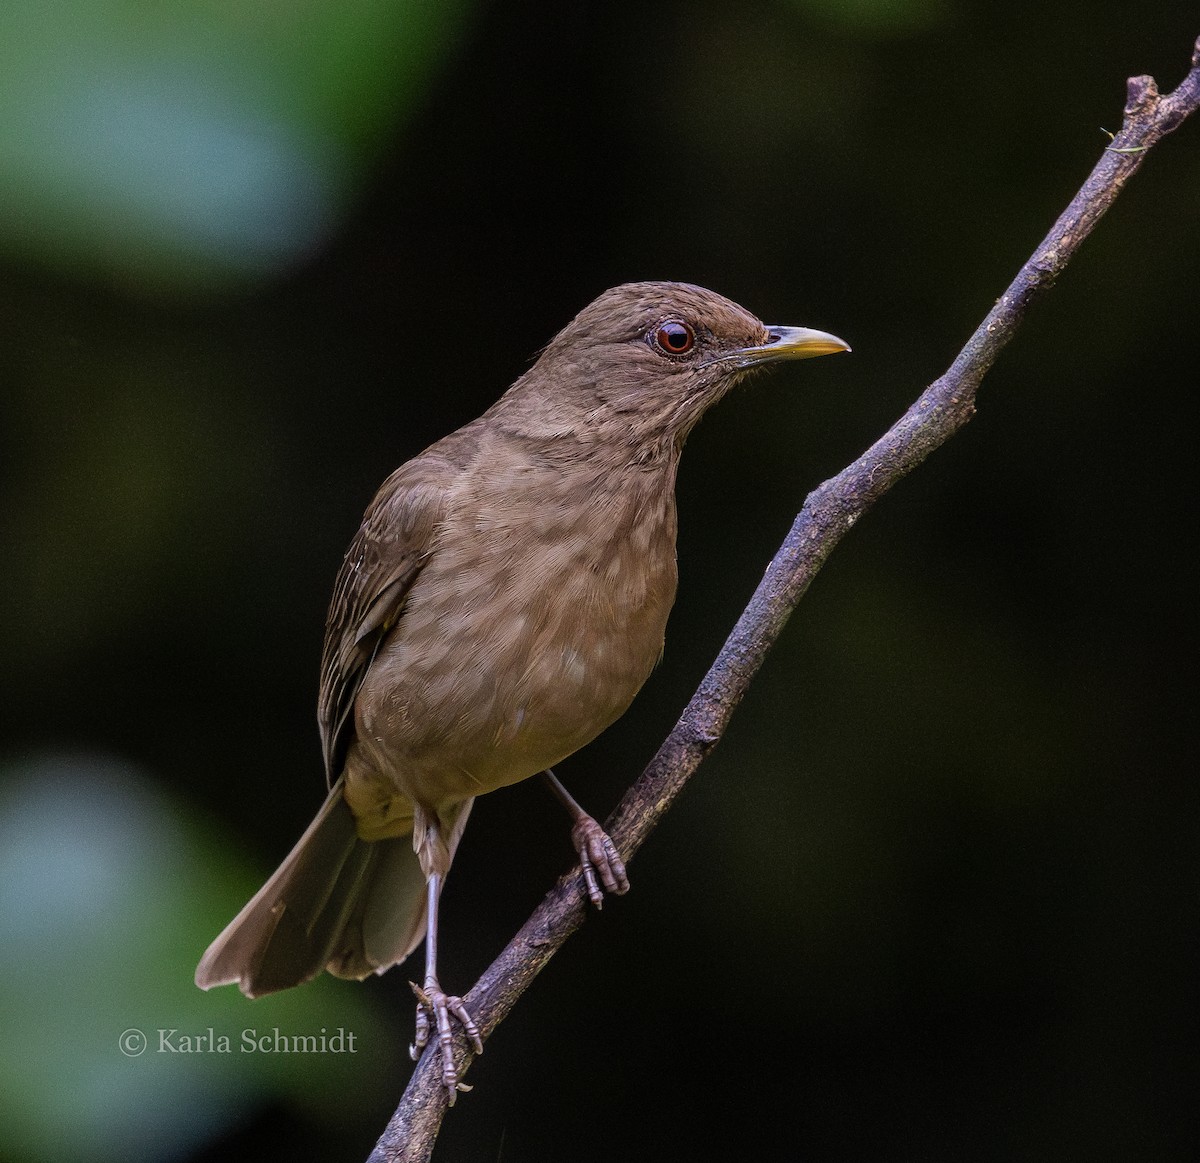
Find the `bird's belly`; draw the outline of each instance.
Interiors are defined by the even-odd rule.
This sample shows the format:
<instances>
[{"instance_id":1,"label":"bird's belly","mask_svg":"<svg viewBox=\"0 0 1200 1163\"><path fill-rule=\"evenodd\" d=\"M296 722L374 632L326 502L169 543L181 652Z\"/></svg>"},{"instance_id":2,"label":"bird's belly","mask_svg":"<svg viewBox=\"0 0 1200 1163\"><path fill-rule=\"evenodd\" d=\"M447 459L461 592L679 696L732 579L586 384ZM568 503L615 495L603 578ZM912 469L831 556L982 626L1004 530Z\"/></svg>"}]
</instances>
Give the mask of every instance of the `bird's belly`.
<instances>
[{"instance_id":1,"label":"bird's belly","mask_svg":"<svg viewBox=\"0 0 1200 1163\"><path fill-rule=\"evenodd\" d=\"M542 542L520 561L500 553L457 562L447 555L428 566L412 589L399 625L371 667L357 702L357 741L371 757L375 775L414 801L432 807L477 795L534 775L588 743L627 708L661 655L665 625L675 591L674 541L650 551L644 537L613 548L599 560L582 545L565 538Z\"/></svg>"}]
</instances>

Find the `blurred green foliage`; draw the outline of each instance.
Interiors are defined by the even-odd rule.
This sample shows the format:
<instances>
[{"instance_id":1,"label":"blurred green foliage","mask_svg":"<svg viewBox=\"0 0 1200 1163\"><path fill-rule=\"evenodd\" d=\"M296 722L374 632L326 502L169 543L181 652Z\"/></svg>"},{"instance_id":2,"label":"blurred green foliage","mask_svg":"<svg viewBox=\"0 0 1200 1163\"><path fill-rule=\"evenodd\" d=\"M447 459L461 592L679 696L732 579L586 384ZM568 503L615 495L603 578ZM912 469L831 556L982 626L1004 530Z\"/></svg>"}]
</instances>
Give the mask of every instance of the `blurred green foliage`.
<instances>
[{"instance_id":1,"label":"blurred green foliage","mask_svg":"<svg viewBox=\"0 0 1200 1163\"><path fill-rule=\"evenodd\" d=\"M257 875L242 865L235 871L224 844L168 800L140 773L101 756L45 756L0 772L0 995L5 1031L0 1080L6 1099L5 1148L20 1158L130 1159L176 1157L212 1136L273 1093L336 1125L371 1112L372 1100L387 1100L402 1038L360 993L335 992L327 982L267 999L248 1017L243 998L230 990L208 997L192 986L195 934L221 926L230 899L255 891ZM355 1034L354 1053L291 1053L274 1035L332 1035L339 1029Z\"/></svg>"},{"instance_id":2,"label":"blurred green foliage","mask_svg":"<svg viewBox=\"0 0 1200 1163\"><path fill-rule=\"evenodd\" d=\"M168 5L89 0L7 0L0 44L0 248L53 257L78 269L89 266L135 282L172 287L260 278L297 261L326 238L355 192L380 138L397 127L460 31L470 5L464 0L429 5L413 0L311 0L274 6L193 0Z\"/></svg>"},{"instance_id":3,"label":"blurred green foliage","mask_svg":"<svg viewBox=\"0 0 1200 1163\"><path fill-rule=\"evenodd\" d=\"M817 325L848 337L854 356L780 371L725 402L692 436L680 479L680 590L664 661L629 715L559 772L594 811L605 812L675 719L810 487L862 450L947 363L1092 166L1120 116L1125 76L1148 71L1173 86L1200 31L1191 0L1148 6L857 0L603 4L41 4L16 0L0 10L0 550L4 573L0 822L0 1154L10 1159L364 1158L400 1093L412 1016L405 969L359 985L328 980L251 1004L230 988L201 994L190 980L197 957L307 824L323 793L313 712L325 604L340 557L374 488L396 464L489 405L554 331L604 287L632 278L688 278L730 295L772 322ZM634 892L587 924L489 1046L442 1137L444 1159L656 1158L1190 1158L1196 832L1194 458L1200 129L1191 123L1162 144L988 378L975 422L863 520L821 573L715 755L632 869ZM557 808L535 788L516 787L478 804L445 897L445 982L468 986L571 856ZM123 1031L273 1029L292 1034L344 1027L362 1035L355 1055L122 1054Z\"/></svg>"}]
</instances>

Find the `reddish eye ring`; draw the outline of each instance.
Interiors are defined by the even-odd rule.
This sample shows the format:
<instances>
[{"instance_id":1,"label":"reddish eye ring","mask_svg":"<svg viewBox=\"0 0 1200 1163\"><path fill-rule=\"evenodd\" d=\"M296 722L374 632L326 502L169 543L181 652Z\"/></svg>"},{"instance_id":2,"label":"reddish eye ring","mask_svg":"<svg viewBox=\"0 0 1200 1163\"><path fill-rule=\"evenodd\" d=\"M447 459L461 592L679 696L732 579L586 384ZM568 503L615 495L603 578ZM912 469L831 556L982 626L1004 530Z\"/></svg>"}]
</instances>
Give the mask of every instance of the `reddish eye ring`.
<instances>
[{"instance_id":1,"label":"reddish eye ring","mask_svg":"<svg viewBox=\"0 0 1200 1163\"><path fill-rule=\"evenodd\" d=\"M679 320L669 320L660 324L655 331L653 338L655 346L666 355L682 355L691 351L695 343L695 335L692 328Z\"/></svg>"}]
</instances>

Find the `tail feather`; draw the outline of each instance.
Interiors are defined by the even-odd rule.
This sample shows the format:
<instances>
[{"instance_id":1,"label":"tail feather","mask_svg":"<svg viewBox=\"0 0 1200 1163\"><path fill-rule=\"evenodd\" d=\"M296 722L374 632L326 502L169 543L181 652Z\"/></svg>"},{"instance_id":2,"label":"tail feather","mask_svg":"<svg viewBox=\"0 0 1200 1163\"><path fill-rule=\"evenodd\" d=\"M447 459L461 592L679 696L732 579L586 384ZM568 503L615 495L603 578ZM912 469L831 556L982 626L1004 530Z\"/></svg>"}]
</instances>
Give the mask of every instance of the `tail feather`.
<instances>
[{"instance_id":1,"label":"tail feather","mask_svg":"<svg viewBox=\"0 0 1200 1163\"><path fill-rule=\"evenodd\" d=\"M421 942L425 934L426 898L425 879L409 838L371 842L378 854L369 885L354 898L353 907L326 964L328 971L342 978L360 979L403 961ZM397 905L402 901L412 903L402 908Z\"/></svg>"},{"instance_id":2,"label":"tail feather","mask_svg":"<svg viewBox=\"0 0 1200 1163\"><path fill-rule=\"evenodd\" d=\"M385 969L406 957L422 938L425 906L424 877L408 836L372 842L359 839L352 814L338 780L315 819L276 872L209 947L196 969L195 983L203 989L234 983L251 998L307 982L325 968L339 975L360 978Z\"/></svg>"},{"instance_id":3,"label":"tail feather","mask_svg":"<svg viewBox=\"0 0 1200 1163\"><path fill-rule=\"evenodd\" d=\"M425 877L411 843L405 839L402 849L389 849L384 853L370 893L363 901L361 963L368 967L352 974L330 963L329 970L340 976L364 976L371 971L378 972L405 959L421 942L424 937L427 901L424 893ZM447 843L448 855L452 861L467 822L474 800L468 799L446 810L443 819L448 833ZM410 910L398 910L394 903L399 899L408 899L420 893L420 906Z\"/></svg>"}]
</instances>

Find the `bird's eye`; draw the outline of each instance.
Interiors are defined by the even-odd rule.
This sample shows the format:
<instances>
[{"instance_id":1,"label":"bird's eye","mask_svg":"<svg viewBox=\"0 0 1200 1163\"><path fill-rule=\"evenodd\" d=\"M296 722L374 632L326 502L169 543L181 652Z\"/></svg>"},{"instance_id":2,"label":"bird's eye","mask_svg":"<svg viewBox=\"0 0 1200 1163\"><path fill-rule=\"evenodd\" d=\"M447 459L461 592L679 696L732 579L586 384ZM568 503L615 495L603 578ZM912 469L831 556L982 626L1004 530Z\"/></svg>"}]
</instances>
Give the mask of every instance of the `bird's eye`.
<instances>
[{"instance_id":1,"label":"bird's eye","mask_svg":"<svg viewBox=\"0 0 1200 1163\"><path fill-rule=\"evenodd\" d=\"M654 334L654 343L664 354L679 355L689 352L694 347L695 337L693 329L685 323L677 320L669 320L659 325Z\"/></svg>"}]
</instances>

